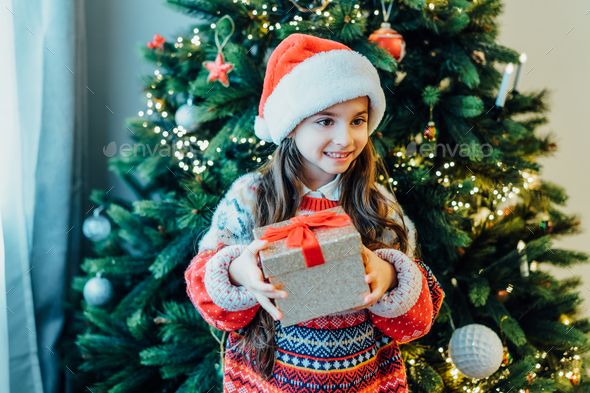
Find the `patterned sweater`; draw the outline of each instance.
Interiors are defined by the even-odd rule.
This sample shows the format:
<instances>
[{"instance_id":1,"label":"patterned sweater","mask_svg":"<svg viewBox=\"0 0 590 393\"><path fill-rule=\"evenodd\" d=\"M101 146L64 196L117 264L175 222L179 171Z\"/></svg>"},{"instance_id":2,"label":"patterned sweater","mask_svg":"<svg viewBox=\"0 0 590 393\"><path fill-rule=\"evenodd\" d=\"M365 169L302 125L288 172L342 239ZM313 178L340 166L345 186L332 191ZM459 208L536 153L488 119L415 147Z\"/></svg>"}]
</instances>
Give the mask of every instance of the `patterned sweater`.
<instances>
[{"instance_id":1,"label":"patterned sweater","mask_svg":"<svg viewBox=\"0 0 590 393\"><path fill-rule=\"evenodd\" d=\"M386 293L371 306L361 310L348 310L283 328L279 321L275 322L276 363L272 377L265 382L250 368L240 352L233 348L260 307L256 299L243 286L233 286L228 279L229 264L253 241L253 213L256 191L261 174L249 173L237 179L218 206L213 216L212 225L199 244L199 251L185 272L188 296L202 317L215 328L230 332L226 346L223 387L225 392L310 392L407 392L406 376L398 345L423 336L429 331L438 313L444 294L429 268L421 261L413 258L416 242L414 225L404 213L404 220L409 236L410 250L407 255L395 249L382 249L374 251L376 255L395 266L399 285ZM327 185L317 191L309 191L301 200L297 214L307 214L338 206L339 189ZM397 239L393 231L384 231L382 238L385 244L395 244ZM398 203L385 188L378 184L380 190L393 205ZM396 213L391 213L392 218L402 222Z\"/></svg>"}]
</instances>

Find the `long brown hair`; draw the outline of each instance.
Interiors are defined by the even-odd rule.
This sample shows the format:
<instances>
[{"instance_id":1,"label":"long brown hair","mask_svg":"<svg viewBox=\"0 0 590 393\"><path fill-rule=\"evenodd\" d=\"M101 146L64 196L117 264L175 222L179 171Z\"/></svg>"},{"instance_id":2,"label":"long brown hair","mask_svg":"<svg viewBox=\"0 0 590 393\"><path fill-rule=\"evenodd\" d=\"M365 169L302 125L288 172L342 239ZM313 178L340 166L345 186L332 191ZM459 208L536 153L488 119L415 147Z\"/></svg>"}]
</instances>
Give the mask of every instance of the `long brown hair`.
<instances>
[{"instance_id":1,"label":"long brown hair","mask_svg":"<svg viewBox=\"0 0 590 393\"><path fill-rule=\"evenodd\" d=\"M366 146L341 177L341 194L339 203L351 218L362 239L363 244L371 250L395 246L385 244L378 240L385 228L389 228L395 232L400 241L399 249L406 254L408 247L408 238L406 229L388 217L389 208L387 198L377 189L375 182L378 170L386 176L386 170L381 158L377 155L370 138ZM304 183L303 174L304 165L299 151L296 146L293 138L285 138L277 148L272 157L259 170L262 175L261 181L257 189L255 216L256 228L286 220L296 215ZM274 321L268 312L260 307L256 315L246 329L246 333L236 342L236 347L246 358L251 368L267 381L272 375L275 362ZM393 207L403 222L403 215L398 205Z\"/></svg>"}]
</instances>

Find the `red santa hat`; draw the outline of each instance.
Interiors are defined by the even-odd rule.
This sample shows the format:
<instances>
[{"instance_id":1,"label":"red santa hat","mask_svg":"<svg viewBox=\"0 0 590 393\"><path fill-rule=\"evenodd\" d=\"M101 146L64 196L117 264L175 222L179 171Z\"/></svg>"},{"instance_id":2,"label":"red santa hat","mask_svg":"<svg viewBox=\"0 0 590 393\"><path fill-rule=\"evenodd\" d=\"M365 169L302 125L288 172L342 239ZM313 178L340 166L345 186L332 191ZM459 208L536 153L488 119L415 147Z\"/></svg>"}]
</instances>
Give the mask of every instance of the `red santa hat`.
<instances>
[{"instance_id":1,"label":"red santa hat","mask_svg":"<svg viewBox=\"0 0 590 393\"><path fill-rule=\"evenodd\" d=\"M338 103L363 96L369 96L369 111L368 130L370 134L376 129L384 114L386 101L377 70L366 57L342 44L334 41L304 34L292 34L280 43L272 53L268 62L264 82L263 91L259 107L259 115L255 117L255 133L258 138L278 145L302 120Z\"/></svg>"}]
</instances>

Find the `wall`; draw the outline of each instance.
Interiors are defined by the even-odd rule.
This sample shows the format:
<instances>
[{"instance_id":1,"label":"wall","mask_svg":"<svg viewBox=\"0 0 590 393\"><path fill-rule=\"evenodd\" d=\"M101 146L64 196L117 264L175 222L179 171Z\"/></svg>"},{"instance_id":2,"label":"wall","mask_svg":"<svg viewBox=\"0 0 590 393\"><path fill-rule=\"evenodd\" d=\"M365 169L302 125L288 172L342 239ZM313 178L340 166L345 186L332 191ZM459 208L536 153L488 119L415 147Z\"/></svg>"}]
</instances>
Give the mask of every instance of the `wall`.
<instances>
[{"instance_id":1,"label":"wall","mask_svg":"<svg viewBox=\"0 0 590 393\"><path fill-rule=\"evenodd\" d=\"M559 209L569 215L578 214L582 220L581 228L583 233L554 241L553 247L590 253L590 244L587 229L590 224L590 206L587 202L590 189L588 174L590 159L587 150L590 143L590 136L586 111L590 100L590 79L587 75L590 63L590 54L587 50L590 37L590 3L578 0L555 2L547 0L506 1L501 21L499 44L527 54L526 75L522 75L517 89L522 92L540 91L543 87L550 89L548 124L539 129L539 134L544 135L550 132L555 136L558 149L555 155L538 160L543 166L541 178L563 187L569 198L565 207ZM557 277L563 278L574 275L583 277L584 286L580 290L585 301L580 311L584 314L590 309L590 265L580 265L565 269L550 269Z\"/></svg>"}]
</instances>

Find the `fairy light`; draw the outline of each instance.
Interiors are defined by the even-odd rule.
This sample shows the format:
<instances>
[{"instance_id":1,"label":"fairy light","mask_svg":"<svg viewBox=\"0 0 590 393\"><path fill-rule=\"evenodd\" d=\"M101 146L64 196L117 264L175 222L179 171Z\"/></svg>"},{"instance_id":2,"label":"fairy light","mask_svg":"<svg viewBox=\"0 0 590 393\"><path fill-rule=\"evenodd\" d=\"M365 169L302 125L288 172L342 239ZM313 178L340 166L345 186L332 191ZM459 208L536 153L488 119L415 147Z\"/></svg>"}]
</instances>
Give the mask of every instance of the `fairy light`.
<instances>
[{"instance_id":1,"label":"fairy light","mask_svg":"<svg viewBox=\"0 0 590 393\"><path fill-rule=\"evenodd\" d=\"M154 132L156 133L159 133L161 130L159 126L157 126L154 128Z\"/></svg>"},{"instance_id":2,"label":"fairy light","mask_svg":"<svg viewBox=\"0 0 590 393\"><path fill-rule=\"evenodd\" d=\"M215 29L216 28L216 24L214 23L212 23L211 26L212 29Z\"/></svg>"},{"instance_id":3,"label":"fairy light","mask_svg":"<svg viewBox=\"0 0 590 393\"><path fill-rule=\"evenodd\" d=\"M144 116L144 112L143 111L139 111L138 114L141 118L142 117Z\"/></svg>"},{"instance_id":4,"label":"fairy light","mask_svg":"<svg viewBox=\"0 0 590 393\"><path fill-rule=\"evenodd\" d=\"M165 118L168 116L168 113L165 111L164 110L161 114L162 117Z\"/></svg>"},{"instance_id":5,"label":"fairy light","mask_svg":"<svg viewBox=\"0 0 590 393\"><path fill-rule=\"evenodd\" d=\"M153 110L149 109L147 112L148 115L151 115L153 112Z\"/></svg>"},{"instance_id":6,"label":"fairy light","mask_svg":"<svg viewBox=\"0 0 590 393\"><path fill-rule=\"evenodd\" d=\"M142 125L145 129L146 128L148 123L147 122L143 122Z\"/></svg>"}]
</instances>

